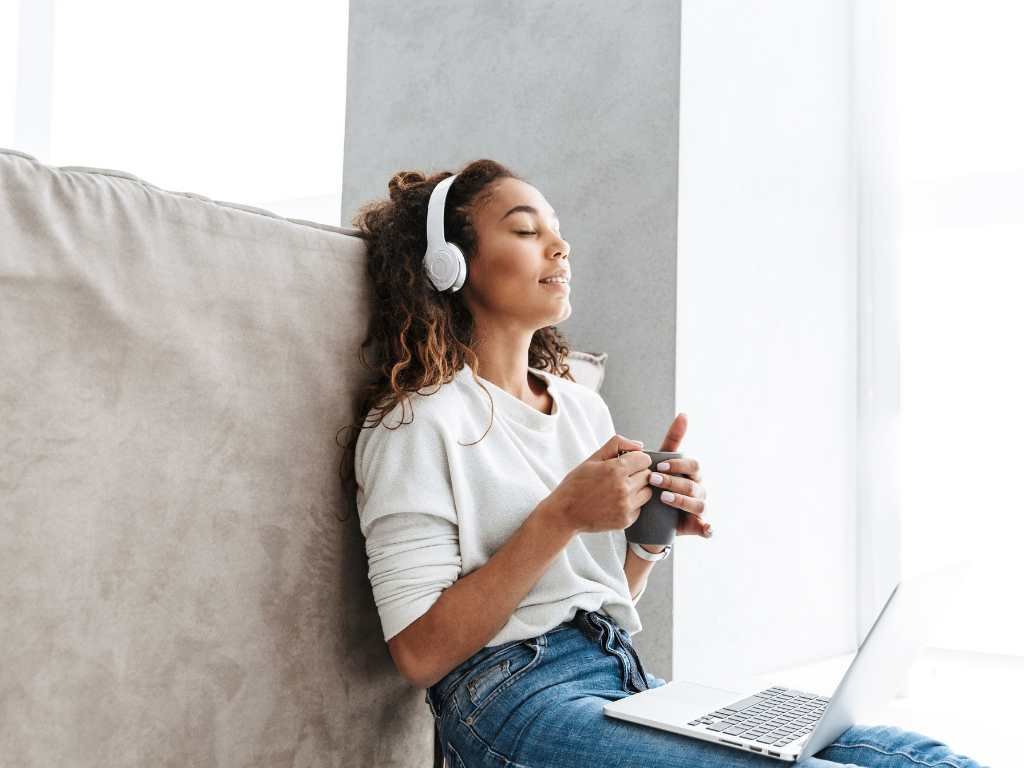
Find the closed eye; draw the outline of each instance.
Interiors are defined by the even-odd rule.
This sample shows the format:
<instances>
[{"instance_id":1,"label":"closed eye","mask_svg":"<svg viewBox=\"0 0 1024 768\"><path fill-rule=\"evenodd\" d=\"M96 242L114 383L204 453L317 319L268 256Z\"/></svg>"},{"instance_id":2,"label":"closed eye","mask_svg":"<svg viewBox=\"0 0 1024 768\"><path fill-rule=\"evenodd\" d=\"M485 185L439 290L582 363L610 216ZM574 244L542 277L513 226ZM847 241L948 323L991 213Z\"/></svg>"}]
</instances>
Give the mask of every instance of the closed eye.
<instances>
[{"instance_id":1,"label":"closed eye","mask_svg":"<svg viewBox=\"0 0 1024 768\"><path fill-rule=\"evenodd\" d=\"M536 232L532 231L517 231L518 234L530 235L537 234Z\"/></svg>"}]
</instances>

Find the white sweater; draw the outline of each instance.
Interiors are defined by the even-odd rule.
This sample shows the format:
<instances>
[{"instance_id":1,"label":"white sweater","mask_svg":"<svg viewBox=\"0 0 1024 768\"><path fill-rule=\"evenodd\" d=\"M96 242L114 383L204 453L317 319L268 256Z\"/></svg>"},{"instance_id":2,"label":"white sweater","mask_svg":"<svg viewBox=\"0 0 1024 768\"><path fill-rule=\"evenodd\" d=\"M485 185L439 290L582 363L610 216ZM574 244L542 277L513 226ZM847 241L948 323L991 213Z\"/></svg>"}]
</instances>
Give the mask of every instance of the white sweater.
<instances>
[{"instance_id":1,"label":"white sweater","mask_svg":"<svg viewBox=\"0 0 1024 768\"><path fill-rule=\"evenodd\" d=\"M412 408L396 406L379 426L361 430L355 450L356 502L368 558L369 578L386 642L426 612L456 579L484 565L572 469L579 465L615 434L612 417L601 395L586 386L534 368L528 369L546 381L553 401L552 414L544 414L482 377L477 378L493 397L494 421L485 438L474 445L488 428L490 402L466 365L451 382L410 395ZM573 617L577 609L604 611L633 636L643 629L623 571L627 545L623 529L576 535L556 557L487 646L538 636Z\"/></svg>"}]
</instances>

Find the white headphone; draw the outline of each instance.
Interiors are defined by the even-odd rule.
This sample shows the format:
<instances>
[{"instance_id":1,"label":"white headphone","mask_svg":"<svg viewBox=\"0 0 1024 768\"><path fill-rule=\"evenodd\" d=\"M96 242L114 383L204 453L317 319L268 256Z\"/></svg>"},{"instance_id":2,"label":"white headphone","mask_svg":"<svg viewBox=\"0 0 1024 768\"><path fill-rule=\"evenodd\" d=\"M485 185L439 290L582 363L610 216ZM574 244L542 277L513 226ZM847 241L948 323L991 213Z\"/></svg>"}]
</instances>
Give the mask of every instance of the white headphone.
<instances>
[{"instance_id":1,"label":"white headphone","mask_svg":"<svg viewBox=\"0 0 1024 768\"><path fill-rule=\"evenodd\" d=\"M445 201L448 190L458 174L443 179L432 190L428 205L427 220L427 246L424 258L424 264L430 281L438 291L450 290L454 293L463 286L467 272L466 261L459 247L445 240L444 233L444 219Z\"/></svg>"}]
</instances>

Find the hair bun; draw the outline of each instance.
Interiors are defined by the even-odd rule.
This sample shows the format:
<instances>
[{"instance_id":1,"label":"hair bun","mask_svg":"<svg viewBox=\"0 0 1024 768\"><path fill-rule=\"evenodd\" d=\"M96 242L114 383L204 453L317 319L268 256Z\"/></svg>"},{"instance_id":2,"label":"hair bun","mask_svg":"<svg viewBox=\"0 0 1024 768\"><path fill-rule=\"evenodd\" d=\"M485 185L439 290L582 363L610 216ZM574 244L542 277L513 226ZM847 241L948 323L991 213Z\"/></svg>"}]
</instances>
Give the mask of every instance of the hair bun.
<instances>
[{"instance_id":1,"label":"hair bun","mask_svg":"<svg viewBox=\"0 0 1024 768\"><path fill-rule=\"evenodd\" d=\"M425 175L418 171L414 170L412 171L400 171L393 176L388 184L389 195L392 200L396 200L401 193L413 186L423 183L426 179Z\"/></svg>"}]
</instances>

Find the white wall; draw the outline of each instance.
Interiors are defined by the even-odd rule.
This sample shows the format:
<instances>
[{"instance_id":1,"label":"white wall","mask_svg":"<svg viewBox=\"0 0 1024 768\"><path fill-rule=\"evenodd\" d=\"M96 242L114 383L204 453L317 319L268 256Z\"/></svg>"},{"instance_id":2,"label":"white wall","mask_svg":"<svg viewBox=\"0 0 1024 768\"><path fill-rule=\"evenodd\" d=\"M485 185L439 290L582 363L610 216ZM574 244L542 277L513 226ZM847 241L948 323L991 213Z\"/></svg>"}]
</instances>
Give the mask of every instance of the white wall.
<instances>
[{"instance_id":1,"label":"white wall","mask_svg":"<svg viewBox=\"0 0 1024 768\"><path fill-rule=\"evenodd\" d=\"M691 0L683 3L682 28L679 319L679 409L691 416L691 428L681 448L701 460L714 538L686 537L675 555L675 631L673 677L701 679L723 673L754 674L855 649L855 586L856 262L851 145L849 11L846 3L799 0L762 4Z\"/></svg>"}]
</instances>

